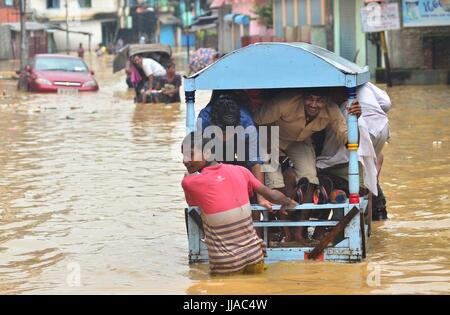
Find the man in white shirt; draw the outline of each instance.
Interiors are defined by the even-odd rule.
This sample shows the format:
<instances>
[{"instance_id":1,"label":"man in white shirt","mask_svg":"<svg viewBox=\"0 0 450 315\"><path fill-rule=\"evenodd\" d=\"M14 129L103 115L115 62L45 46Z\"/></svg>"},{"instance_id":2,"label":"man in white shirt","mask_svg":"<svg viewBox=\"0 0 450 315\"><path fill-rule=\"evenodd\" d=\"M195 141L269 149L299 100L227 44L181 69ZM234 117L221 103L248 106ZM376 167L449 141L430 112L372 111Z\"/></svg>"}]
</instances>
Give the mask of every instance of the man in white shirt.
<instances>
[{"instance_id":1,"label":"man in white shirt","mask_svg":"<svg viewBox=\"0 0 450 315\"><path fill-rule=\"evenodd\" d=\"M361 86L357 91L357 97L360 102L362 109L362 117L365 117L370 135L377 158L377 179L379 177L384 158L382 151L385 143L389 140L390 136L389 123L387 114L391 107L391 101L387 93L373 84L369 82ZM373 220L387 220L386 201L383 192L378 183L378 192L376 196L373 200Z\"/></svg>"},{"instance_id":2,"label":"man in white shirt","mask_svg":"<svg viewBox=\"0 0 450 315\"><path fill-rule=\"evenodd\" d=\"M147 89L151 91L156 83L157 79L166 75L166 70L161 64L154 60L150 58L144 58L141 56L137 55L133 57L133 61L136 66L141 68L145 74L147 82ZM143 102L146 102L147 93L145 88L140 90L140 93L143 97Z\"/></svg>"},{"instance_id":3,"label":"man in white shirt","mask_svg":"<svg viewBox=\"0 0 450 315\"><path fill-rule=\"evenodd\" d=\"M386 92L382 90L373 84L369 82L357 89L357 96L362 108L362 117L364 117L367 123L368 130L377 156L377 164L378 172L380 172L382 161L382 150L386 141L390 138L389 127L389 123L387 114L391 107L391 102L389 97Z\"/></svg>"}]
</instances>

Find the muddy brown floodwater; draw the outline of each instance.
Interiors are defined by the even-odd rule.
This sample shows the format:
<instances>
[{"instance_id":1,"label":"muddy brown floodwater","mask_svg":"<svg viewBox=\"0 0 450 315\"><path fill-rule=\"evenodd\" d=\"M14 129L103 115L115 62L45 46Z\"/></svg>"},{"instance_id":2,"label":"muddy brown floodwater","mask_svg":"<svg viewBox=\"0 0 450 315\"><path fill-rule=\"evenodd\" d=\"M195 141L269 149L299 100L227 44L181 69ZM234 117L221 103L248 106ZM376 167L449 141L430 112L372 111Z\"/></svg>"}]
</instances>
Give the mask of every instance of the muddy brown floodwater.
<instances>
[{"instance_id":1,"label":"muddy brown floodwater","mask_svg":"<svg viewBox=\"0 0 450 315\"><path fill-rule=\"evenodd\" d=\"M67 294L94 293L205 294L311 294L450 293L450 121L450 90L448 86L395 87L389 90L394 105L390 113L392 139L385 149L385 161L381 181L387 197L390 220L375 224L367 260L357 264L295 262L271 264L264 274L256 276L209 277L207 265L188 266L187 243L183 208L185 204L180 183L184 173L178 146L185 132L185 105L135 105L124 83L124 73L111 74L111 57L88 56L88 60L95 72L102 89L97 93L66 96L17 93L14 81L0 81L0 294L47 293ZM199 92L197 96L198 104L206 104L210 94Z\"/></svg>"}]
</instances>

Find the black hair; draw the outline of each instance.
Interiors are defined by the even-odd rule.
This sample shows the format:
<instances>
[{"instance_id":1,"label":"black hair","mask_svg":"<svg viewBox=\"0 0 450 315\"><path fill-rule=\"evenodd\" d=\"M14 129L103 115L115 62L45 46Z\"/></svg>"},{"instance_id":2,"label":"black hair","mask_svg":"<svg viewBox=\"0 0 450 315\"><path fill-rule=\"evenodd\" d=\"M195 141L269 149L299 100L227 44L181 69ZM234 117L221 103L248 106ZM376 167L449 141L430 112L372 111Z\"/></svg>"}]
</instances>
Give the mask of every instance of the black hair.
<instances>
[{"instance_id":1,"label":"black hair","mask_svg":"<svg viewBox=\"0 0 450 315\"><path fill-rule=\"evenodd\" d=\"M211 115L211 124L217 126L223 130L228 126L236 127L236 126L240 125L240 108L236 101L230 96L226 95L222 95L212 104Z\"/></svg>"},{"instance_id":2,"label":"black hair","mask_svg":"<svg viewBox=\"0 0 450 315\"><path fill-rule=\"evenodd\" d=\"M310 95L326 97L327 99L330 95L330 89L328 88L307 88L302 90L305 96L310 96Z\"/></svg>"},{"instance_id":3,"label":"black hair","mask_svg":"<svg viewBox=\"0 0 450 315\"><path fill-rule=\"evenodd\" d=\"M131 62L135 65L137 65L135 61L135 58L138 57L143 58L142 55L138 54L137 54L130 56L130 58Z\"/></svg>"},{"instance_id":4,"label":"black hair","mask_svg":"<svg viewBox=\"0 0 450 315\"><path fill-rule=\"evenodd\" d=\"M236 127L236 126L240 125L240 107L237 102L235 97L229 93L225 94L217 94L212 96L211 122L211 124L217 126L223 130L228 126Z\"/></svg>"},{"instance_id":5,"label":"black hair","mask_svg":"<svg viewBox=\"0 0 450 315\"><path fill-rule=\"evenodd\" d=\"M217 101L220 97L224 96L228 96L232 98L235 102L241 106L247 106L250 102L250 98L247 93L243 90L213 90L209 104L212 104Z\"/></svg>"},{"instance_id":6,"label":"black hair","mask_svg":"<svg viewBox=\"0 0 450 315\"><path fill-rule=\"evenodd\" d=\"M345 87L332 87L330 88L329 89L329 96L330 100L338 104L341 104L347 100L347 92Z\"/></svg>"}]
</instances>

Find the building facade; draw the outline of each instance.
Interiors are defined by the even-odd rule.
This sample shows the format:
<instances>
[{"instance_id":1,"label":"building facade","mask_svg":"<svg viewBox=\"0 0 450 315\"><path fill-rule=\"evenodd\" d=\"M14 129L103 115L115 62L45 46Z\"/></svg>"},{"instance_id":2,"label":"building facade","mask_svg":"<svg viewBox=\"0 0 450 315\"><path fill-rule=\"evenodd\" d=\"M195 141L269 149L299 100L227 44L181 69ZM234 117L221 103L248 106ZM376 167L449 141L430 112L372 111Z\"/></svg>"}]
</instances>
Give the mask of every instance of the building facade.
<instances>
[{"instance_id":1,"label":"building facade","mask_svg":"<svg viewBox=\"0 0 450 315\"><path fill-rule=\"evenodd\" d=\"M275 35L287 41L300 41L312 43L324 47L361 66L368 65L374 79L378 69L384 68L386 63L381 49L379 32L371 33L364 33L361 10L370 3L397 3L400 29L386 31L388 54L394 82L422 84L444 83L450 79L448 74L450 67L450 6L450 0L433 1L423 0L387 0L383 1L365 0L275 0L273 11ZM405 14L419 22L410 22L405 18Z\"/></svg>"},{"instance_id":2,"label":"building facade","mask_svg":"<svg viewBox=\"0 0 450 315\"><path fill-rule=\"evenodd\" d=\"M415 1L395 0L400 8L400 17L402 21L402 29L388 32L389 56L394 73L393 76L394 83L400 80L407 83L416 84L450 84L450 0L432 1L427 1L419 0Z\"/></svg>"},{"instance_id":3,"label":"building facade","mask_svg":"<svg viewBox=\"0 0 450 315\"><path fill-rule=\"evenodd\" d=\"M289 42L296 41L300 41L313 43L323 47L327 47L326 34L326 13L327 5L325 0L274 0L273 16L275 35Z\"/></svg>"},{"instance_id":4,"label":"building facade","mask_svg":"<svg viewBox=\"0 0 450 315\"><path fill-rule=\"evenodd\" d=\"M255 9L259 6L263 6L269 4L271 0L215 0L211 2L210 8L218 11L218 49L220 53L227 53L241 47L243 43L246 44L256 41L260 41L260 38L273 35L273 30L259 21Z\"/></svg>"},{"instance_id":5,"label":"building facade","mask_svg":"<svg viewBox=\"0 0 450 315\"><path fill-rule=\"evenodd\" d=\"M328 19L331 24L334 36L333 45L333 51L345 58L362 66L369 65L372 74L374 77L376 68L382 65L381 55L379 45L379 38L375 35L371 35L362 31L361 9L366 5L364 0L334 0L332 3L332 18Z\"/></svg>"},{"instance_id":6,"label":"building facade","mask_svg":"<svg viewBox=\"0 0 450 315\"><path fill-rule=\"evenodd\" d=\"M0 24L7 23L16 23L20 21L19 5L17 0L0 0Z\"/></svg>"},{"instance_id":7,"label":"building facade","mask_svg":"<svg viewBox=\"0 0 450 315\"><path fill-rule=\"evenodd\" d=\"M120 0L34 0L29 2L29 8L37 21L58 25L65 30L66 26L66 16L70 32L69 35L69 50L76 50L81 42L86 50L91 45L93 49L97 44L107 45L113 42L117 28L118 13ZM66 50L66 32L62 31L56 31L54 35L56 44L58 50ZM86 35L90 32L91 36Z\"/></svg>"},{"instance_id":8,"label":"building facade","mask_svg":"<svg viewBox=\"0 0 450 315\"><path fill-rule=\"evenodd\" d=\"M174 46L182 45L186 41L184 29L191 23L194 17L203 13L206 6L207 0L182 0L178 1L174 0L119 0L119 25L118 38L122 38L125 43L138 43L143 37L148 42L157 42ZM192 36L191 44L196 37Z\"/></svg>"},{"instance_id":9,"label":"building facade","mask_svg":"<svg viewBox=\"0 0 450 315\"><path fill-rule=\"evenodd\" d=\"M368 50L372 49L370 41L368 45L366 36L362 31L360 14L360 10L364 5L364 0L275 0L273 10L275 35L289 42L298 41L311 43L335 52L349 60L353 61L360 65L365 65L369 63L368 56ZM375 48L375 63L376 61L376 46Z\"/></svg>"}]
</instances>

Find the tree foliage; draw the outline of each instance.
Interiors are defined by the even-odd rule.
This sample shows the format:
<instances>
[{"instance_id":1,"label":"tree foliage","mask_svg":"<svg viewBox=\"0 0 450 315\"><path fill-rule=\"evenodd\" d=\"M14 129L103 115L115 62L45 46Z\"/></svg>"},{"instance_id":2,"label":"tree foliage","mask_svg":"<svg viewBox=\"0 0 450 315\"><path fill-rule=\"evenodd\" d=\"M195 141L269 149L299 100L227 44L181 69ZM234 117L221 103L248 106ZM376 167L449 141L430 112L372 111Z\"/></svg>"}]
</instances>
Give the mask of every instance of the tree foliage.
<instances>
[{"instance_id":1,"label":"tree foliage","mask_svg":"<svg viewBox=\"0 0 450 315\"><path fill-rule=\"evenodd\" d=\"M257 15L257 20L268 28L273 28L273 0L269 0L266 4L256 6L253 12Z\"/></svg>"}]
</instances>

